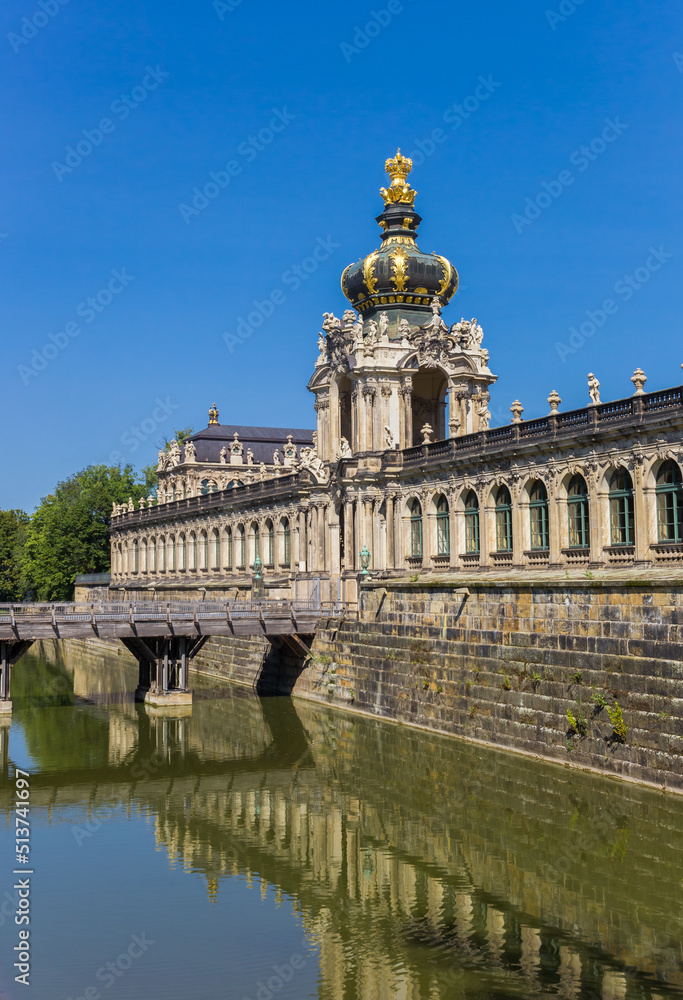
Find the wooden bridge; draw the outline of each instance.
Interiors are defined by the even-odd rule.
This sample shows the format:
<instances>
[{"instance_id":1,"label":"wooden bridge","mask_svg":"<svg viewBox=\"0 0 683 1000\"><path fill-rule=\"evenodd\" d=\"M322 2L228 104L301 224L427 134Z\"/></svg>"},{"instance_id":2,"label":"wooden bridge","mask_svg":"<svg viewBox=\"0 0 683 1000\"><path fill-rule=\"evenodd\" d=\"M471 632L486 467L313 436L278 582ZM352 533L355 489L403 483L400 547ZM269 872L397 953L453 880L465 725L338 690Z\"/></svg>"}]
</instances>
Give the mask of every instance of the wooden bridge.
<instances>
[{"instance_id":1,"label":"wooden bridge","mask_svg":"<svg viewBox=\"0 0 683 1000\"><path fill-rule=\"evenodd\" d=\"M136 697L151 704L168 706L192 704L187 682L189 663L211 636L245 637L262 636L274 641L279 638L298 656L307 655L311 646L303 637L311 636L318 625L357 614L356 609L343 602L323 602L315 600L236 600L224 602L145 602L88 604L66 603L34 604L0 604L0 716L11 712L10 687L11 668L36 640L82 638L119 639L138 660L140 673Z\"/></svg>"}]
</instances>

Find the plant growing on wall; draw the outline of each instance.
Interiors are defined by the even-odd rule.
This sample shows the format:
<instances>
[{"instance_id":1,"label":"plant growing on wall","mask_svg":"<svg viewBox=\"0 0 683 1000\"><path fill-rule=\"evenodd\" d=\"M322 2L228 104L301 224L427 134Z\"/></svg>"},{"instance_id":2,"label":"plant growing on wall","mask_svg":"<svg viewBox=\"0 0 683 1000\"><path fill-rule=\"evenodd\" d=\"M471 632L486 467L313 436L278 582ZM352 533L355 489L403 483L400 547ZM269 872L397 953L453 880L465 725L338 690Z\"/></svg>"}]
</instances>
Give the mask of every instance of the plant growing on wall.
<instances>
[{"instance_id":1,"label":"plant growing on wall","mask_svg":"<svg viewBox=\"0 0 683 1000\"><path fill-rule=\"evenodd\" d=\"M627 733L627 728L623 719L623 715L620 707L616 701L613 708L607 707L607 710L613 730L614 738L623 744L626 741Z\"/></svg>"}]
</instances>

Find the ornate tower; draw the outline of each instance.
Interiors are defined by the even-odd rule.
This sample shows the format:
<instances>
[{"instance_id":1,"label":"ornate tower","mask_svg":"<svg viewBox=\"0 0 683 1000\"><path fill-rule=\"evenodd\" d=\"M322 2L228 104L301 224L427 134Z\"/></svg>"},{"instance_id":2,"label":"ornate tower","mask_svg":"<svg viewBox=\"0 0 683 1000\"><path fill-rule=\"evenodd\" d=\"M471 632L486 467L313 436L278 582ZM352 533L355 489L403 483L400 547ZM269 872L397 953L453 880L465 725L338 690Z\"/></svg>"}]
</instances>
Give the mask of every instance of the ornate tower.
<instances>
[{"instance_id":1,"label":"ornate tower","mask_svg":"<svg viewBox=\"0 0 683 1000\"><path fill-rule=\"evenodd\" d=\"M497 379L488 369L488 352L482 348L483 331L475 320L458 322L449 329L441 317L441 311L458 289L458 271L445 257L421 252L415 242L421 219L414 209L415 192L407 181L413 163L399 152L384 165L392 184L380 191L386 206L377 221L383 231L381 246L342 272L342 290L355 308L346 310L341 320L330 313L324 313L323 330L318 339L319 355L309 389L316 394L318 456L330 463L341 457L408 447L422 442L421 429L428 424L435 440L475 432L488 426L489 386Z\"/></svg>"}]
</instances>

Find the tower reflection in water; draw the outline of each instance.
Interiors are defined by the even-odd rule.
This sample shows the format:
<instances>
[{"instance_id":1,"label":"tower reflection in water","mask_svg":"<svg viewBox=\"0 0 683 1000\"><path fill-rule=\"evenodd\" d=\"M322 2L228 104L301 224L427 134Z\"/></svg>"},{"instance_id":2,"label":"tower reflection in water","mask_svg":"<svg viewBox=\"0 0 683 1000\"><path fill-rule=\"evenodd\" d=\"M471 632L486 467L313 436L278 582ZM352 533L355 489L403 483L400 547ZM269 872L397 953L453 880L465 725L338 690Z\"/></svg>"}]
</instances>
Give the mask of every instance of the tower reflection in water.
<instances>
[{"instance_id":1,"label":"tower reflection in water","mask_svg":"<svg viewBox=\"0 0 683 1000\"><path fill-rule=\"evenodd\" d=\"M74 802L59 798L72 823L85 796L91 809L106 805L145 811L152 818L157 846L189 874L204 879L209 895L216 899L227 880L240 875L258 891L269 887L294 900L309 938L319 946L321 1000L397 1000L555 996L609 1000L683 996L682 904L683 800L654 791L283 698L259 699L244 689L198 683L191 717L155 717L122 693L134 688L122 658L100 658L84 651L61 661L56 651L50 663L35 659L16 672L15 702L28 747L39 767L33 779L33 809L51 809L53 823L61 818L52 805L55 785L73 791ZM36 696L47 689L73 707L70 727L52 732L51 708Z\"/></svg>"}]
</instances>

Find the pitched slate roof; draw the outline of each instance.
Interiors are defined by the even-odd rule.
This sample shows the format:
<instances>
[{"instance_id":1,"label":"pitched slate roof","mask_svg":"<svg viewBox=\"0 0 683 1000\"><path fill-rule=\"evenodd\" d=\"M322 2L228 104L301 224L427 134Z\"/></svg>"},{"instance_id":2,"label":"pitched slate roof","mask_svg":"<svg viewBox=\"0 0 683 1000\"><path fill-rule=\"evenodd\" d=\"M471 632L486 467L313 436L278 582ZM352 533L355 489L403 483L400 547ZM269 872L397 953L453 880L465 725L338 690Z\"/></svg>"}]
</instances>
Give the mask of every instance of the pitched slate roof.
<instances>
[{"instance_id":1,"label":"pitched slate roof","mask_svg":"<svg viewBox=\"0 0 683 1000\"><path fill-rule=\"evenodd\" d=\"M241 425L231 425L211 424L205 428L191 435L189 439L195 444L197 462L219 463L221 449L233 442L235 432L240 442L244 445L243 459L246 466L248 448L252 450L255 464L265 463L269 465L273 465L273 452L279 450L281 462L283 458L282 447L286 443L289 434L294 442L299 450L303 446L312 446L313 431L308 429L286 428L252 427Z\"/></svg>"}]
</instances>

